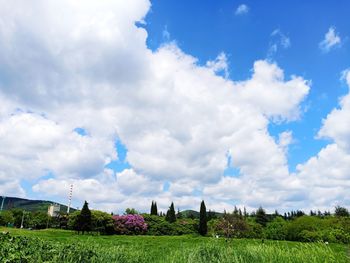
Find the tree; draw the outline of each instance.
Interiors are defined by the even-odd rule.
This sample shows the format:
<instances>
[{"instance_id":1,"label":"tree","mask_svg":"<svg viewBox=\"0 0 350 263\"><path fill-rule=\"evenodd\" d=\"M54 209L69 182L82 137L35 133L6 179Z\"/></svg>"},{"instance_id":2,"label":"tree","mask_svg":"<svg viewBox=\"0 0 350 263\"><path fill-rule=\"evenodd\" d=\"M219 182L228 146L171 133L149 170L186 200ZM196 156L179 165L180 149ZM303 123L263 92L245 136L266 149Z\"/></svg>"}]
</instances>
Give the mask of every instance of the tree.
<instances>
[{"instance_id":1,"label":"tree","mask_svg":"<svg viewBox=\"0 0 350 263\"><path fill-rule=\"evenodd\" d=\"M216 227L216 231L217 231L221 234L222 234L227 238L237 237L238 238L244 237L245 234L248 230L248 226L246 221L238 215L226 213L227 214L224 214L222 218L221 217Z\"/></svg>"},{"instance_id":2,"label":"tree","mask_svg":"<svg viewBox=\"0 0 350 263\"><path fill-rule=\"evenodd\" d=\"M82 209L78 217L76 230L80 231L84 234L85 231L91 231L91 212L89 208L88 209L88 205L87 201L85 201Z\"/></svg>"},{"instance_id":3,"label":"tree","mask_svg":"<svg viewBox=\"0 0 350 263\"><path fill-rule=\"evenodd\" d=\"M108 213L96 210L91 210L91 227L92 231L95 231L100 233L101 234L113 234L114 230L114 221L111 215Z\"/></svg>"},{"instance_id":4,"label":"tree","mask_svg":"<svg viewBox=\"0 0 350 263\"><path fill-rule=\"evenodd\" d=\"M200 206L200 211L199 228L199 234L203 236L205 236L207 233L207 228L208 230L207 223L206 207L203 199Z\"/></svg>"},{"instance_id":5,"label":"tree","mask_svg":"<svg viewBox=\"0 0 350 263\"><path fill-rule=\"evenodd\" d=\"M349 215L349 211L344 207L336 206L335 209L335 216L340 217L348 217Z\"/></svg>"},{"instance_id":6,"label":"tree","mask_svg":"<svg viewBox=\"0 0 350 263\"><path fill-rule=\"evenodd\" d=\"M287 224L285 220L281 217L277 216L272 222L268 223L265 230L266 236L268 239L281 240L285 240L287 236Z\"/></svg>"},{"instance_id":7,"label":"tree","mask_svg":"<svg viewBox=\"0 0 350 263\"><path fill-rule=\"evenodd\" d=\"M268 220L265 210L260 206L256 212L256 223L257 223L263 226L267 226L266 225L268 221Z\"/></svg>"},{"instance_id":8,"label":"tree","mask_svg":"<svg viewBox=\"0 0 350 263\"><path fill-rule=\"evenodd\" d=\"M4 225L7 226L8 224L12 224L14 222L14 218L11 211L2 211L0 214L0 225Z\"/></svg>"},{"instance_id":9,"label":"tree","mask_svg":"<svg viewBox=\"0 0 350 263\"><path fill-rule=\"evenodd\" d=\"M178 219L182 219L182 214L179 209L179 207L176 215L177 220Z\"/></svg>"},{"instance_id":10,"label":"tree","mask_svg":"<svg viewBox=\"0 0 350 263\"><path fill-rule=\"evenodd\" d=\"M139 214L139 213L136 209L132 208L126 208L125 213L124 211L124 215L128 215L131 214L132 215Z\"/></svg>"},{"instance_id":11,"label":"tree","mask_svg":"<svg viewBox=\"0 0 350 263\"><path fill-rule=\"evenodd\" d=\"M176 216L173 202L172 202L170 207L169 208L169 209L166 214L166 219L165 217L166 221L168 221L170 223L172 223L176 221Z\"/></svg>"},{"instance_id":12,"label":"tree","mask_svg":"<svg viewBox=\"0 0 350 263\"><path fill-rule=\"evenodd\" d=\"M154 201L152 201L150 215L158 215L157 206L156 202Z\"/></svg>"},{"instance_id":13,"label":"tree","mask_svg":"<svg viewBox=\"0 0 350 263\"><path fill-rule=\"evenodd\" d=\"M248 214L246 210L246 207L244 207L243 215L245 219L246 218L248 217Z\"/></svg>"}]
</instances>

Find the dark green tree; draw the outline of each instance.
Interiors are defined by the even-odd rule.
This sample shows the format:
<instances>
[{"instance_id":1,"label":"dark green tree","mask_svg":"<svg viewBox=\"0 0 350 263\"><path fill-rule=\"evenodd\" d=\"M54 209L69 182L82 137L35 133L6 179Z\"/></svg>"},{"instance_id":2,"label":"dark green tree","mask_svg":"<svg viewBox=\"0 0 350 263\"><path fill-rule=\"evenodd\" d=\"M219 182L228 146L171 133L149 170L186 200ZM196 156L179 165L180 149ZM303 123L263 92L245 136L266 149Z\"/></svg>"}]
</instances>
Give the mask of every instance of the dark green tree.
<instances>
[{"instance_id":1,"label":"dark green tree","mask_svg":"<svg viewBox=\"0 0 350 263\"><path fill-rule=\"evenodd\" d=\"M179 207L176 215L177 220L178 219L182 219L182 214L179 209Z\"/></svg>"},{"instance_id":2,"label":"dark green tree","mask_svg":"<svg viewBox=\"0 0 350 263\"><path fill-rule=\"evenodd\" d=\"M172 201L171 205L168 210L166 214L166 218L165 216L166 221L169 221L167 222L172 223L176 221L176 216L173 202Z\"/></svg>"},{"instance_id":3,"label":"dark green tree","mask_svg":"<svg viewBox=\"0 0 350 263\"><path fill-rule=\"evenodd\" d=\"M246 218L248 217L248 214L246 210L246 207L244 207L243 215L245 219Z\"/></svg>"},{"instance_id":4,"label":"dark green tree","mask_svg":"<svg viewBox=\"0 0 350 263\"><path fill-rule=\"evenodd\" d=\"M256 217L255 219L256 223L257 223L263 226L267 226L266 225L268 221L268 218L264 209L260 206L256 212Z\"/></svg>"},{"instance_id":5,"label":"dark green tree","mask_svg":"<svg viewBox=\"0 0 350 263\"><path fill-rule=\"evenodd\" d=\"M139 214L139 213L136 209L132 208L126 208L125 213L124 211L124 215L132 214L131 215Z\"/></svg>"},{"instance_id":6,"label":"dark green tree","mask_svg":"<svg viewBox=\"0 0 350 263\"><path fill-rule=\"evenodd\" d=\"M207 220L206 207L203 199L200 206L200 211L199 228L199 234L203 236L205 236L207 233Z\"/></svg>"},{"instance_id":7,"label":"dark green tree","mask_svg":"<svg viewBox=\"0 0 350 263\"><path fill-rule=\"evenodd\" d=\"M82 209L78 217L77 223L76 226L76 230L81 231L82 233L91 231L91 212L88 206L88 205L87 201L85 201Z\"/></svg>"},{"instance_id":8,"label":"dark green tree","mask_svg":"<svg viewBox=\"0 0 350 263\"><path fill-rule=\"evenodd\" d=\"M337 206L335 208L335 216L340 217L347 217L349 216L349 212L345 207Z\"/></svg>"},{"instance_id":9,"label":"dark green tree","mask_svg":"<svg viewBox=\"0 0 350 263\"><path fill-rule=\"evenodd\" d=\"M152 201L150 215L158 215L157 206L156 202L154 201Z\"/></svg>"}]
</instances>

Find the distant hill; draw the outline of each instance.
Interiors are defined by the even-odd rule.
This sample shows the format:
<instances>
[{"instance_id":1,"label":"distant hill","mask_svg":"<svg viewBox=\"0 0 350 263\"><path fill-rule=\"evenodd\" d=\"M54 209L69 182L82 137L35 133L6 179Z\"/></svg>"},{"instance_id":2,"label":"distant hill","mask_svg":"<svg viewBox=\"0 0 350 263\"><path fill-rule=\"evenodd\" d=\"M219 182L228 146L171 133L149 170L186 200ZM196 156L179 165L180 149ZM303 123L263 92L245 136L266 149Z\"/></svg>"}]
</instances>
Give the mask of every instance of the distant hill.
<instances>
[{"instance_id":1,"label":"distant hill","mask_svg":"<svg viewBox=\"0 0 350 263\"><path fill-rule=\"evenodd\" d=\"M21 209L28 211L35 212L39 211L42 212L47 212L48 210L49 205L50 205L57 202L55 202L44 200L32 200L14 197L6 197L4 202L3 209L4 210L8 210L16 208ZM60 204L60 211L62 212L66 212L67 210L67 206L65 205ZM2 202L2 198L0 196L0 207ZM76 210L77 209L72 208L70 209L72 212Z\"/></svg>"},{"instance_id":2,"label":"distant hill","mask_svg":"<svg viewBox=\"0 0 350 263\"><path fill-rule=\"evenodd\" d=\"M188 218L197 218L197 220L200 216L200 213L198 211L192 210L183 210L185 211L181 211L180 213L183 217ZM223 213L211 211L207 211L207 216L209 213L213 213L217 216L215 217L222 217L223 215Z\"/></svg>"}]
</instances>

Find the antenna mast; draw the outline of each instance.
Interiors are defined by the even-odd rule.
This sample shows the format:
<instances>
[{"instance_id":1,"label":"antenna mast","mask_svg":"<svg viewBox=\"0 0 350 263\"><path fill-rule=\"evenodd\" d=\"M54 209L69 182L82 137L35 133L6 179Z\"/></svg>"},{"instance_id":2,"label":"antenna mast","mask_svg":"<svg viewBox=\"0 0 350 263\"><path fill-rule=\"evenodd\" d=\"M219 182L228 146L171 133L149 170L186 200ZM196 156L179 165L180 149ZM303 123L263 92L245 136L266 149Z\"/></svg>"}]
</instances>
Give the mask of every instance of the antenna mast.
<instances>
[{"instance_id":1,"label":"antenna mast","mask_svg":"<svg viewBox=\"0 0 350 263\"><path fill-rule=\"evenodd\" d=\"M67 214L69 214L71 204L72 194L73 188L73 184L71 184L70 187L69 196L69 200L67 208Z\"/></svg>"},{"instance_id":2,"label":"antenna mast","mask_svg":"<svg viewBox=\"0 0 350 263\"><path fill-rule=\"evenodd\" d=\"M2 196L2 201L1 205L0 214L2 212L4 203L6 196Z\"/></svg>"}]
</instances>

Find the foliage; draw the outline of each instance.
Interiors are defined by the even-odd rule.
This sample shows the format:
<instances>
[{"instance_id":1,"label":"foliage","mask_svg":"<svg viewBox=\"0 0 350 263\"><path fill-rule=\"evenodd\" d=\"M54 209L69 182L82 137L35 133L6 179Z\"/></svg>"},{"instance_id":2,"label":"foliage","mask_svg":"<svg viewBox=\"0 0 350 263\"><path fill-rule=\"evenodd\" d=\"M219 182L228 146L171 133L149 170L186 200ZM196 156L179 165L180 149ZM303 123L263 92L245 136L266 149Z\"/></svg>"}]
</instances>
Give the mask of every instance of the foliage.
<instances>
[{"instance_id":1,"label":"foliage","mask_svg":"<svg viewBox=\"0 0 350 263\"><path fill-rule=\"evenodd\" d=\"M46 228L49 222L49 218L47 214L48 213L42 212L34 212L36 213L32 213L29 219L28 226L29 227L33 229L42 229Z\"/></svg>"},{"instance_id":2,"label":"foliage","mask_svg":"<svg viewBox=\"0 0 350 263\"><path fill-rule=\"evenodd\" d=\"M125 213L124 211L124 215L132 214L131 215L139 214L139 213L136 209L132 208L126 208Z\"/></svg>"},{"instance_id":3,"label":"foliage","mask_svg":"<svg viewBox=\"0 0 350 263\"><path fill-rule=\"evenodd\" d=\"M271 222L267 224L265 231L265 237L269 239L278 240L285 240L287 236L287 223L282 217L278 216Z\"/></svg>"},{"instance_id":4,"label":"foliage","mask_svg":"<svg viewBox=\"0 0 350 263\"><path fill-rule=\"evenodd\" d=\"M208 228L207 225L207 218L206 207L204 201L202 201L200 207L200 212L199 227L199 231L198 231L200 235L205 236L207 233Z\"/></svg>"},{"instance_id":5,"label":"foliage","mask_svg":"<svg viewBox=\"0 0 350 263\"><path fill-rule=\"evenodd\" d=\"M134 214L136 215L128 214L130 215L125 215L117 216L119 215L112 216L112 217L114 221L114 229L117 234L124 234L128 235L133 234L143 234L147 232L147 225L144 220L144 218L140 215Z\"/></svg>"},{"instance_id":6,"label":"foliage","mask_svg":"<svg viewBox=\"0 0 350 263\"><path fill-rule=\"evenodd\" d=\"M114 232L114 220L113 220L111 215L107 213L101 211L95 210L91 210L91 231L98 232L101 234L113 234ZM69 214L68 224L68 228L72 230L77 230L77 226L80 214L80 211L76 211L74 212Z\"/></svg>"},{"instance_id":7,"label":"foliage","mask_svg":"<svg viewBox=\"0 0 350 263\"><path fill-rule=\"evenodd\" d=\"M2 211L0 214L0 225L5 226L9 224L12 224L14 222L14 218L12 212L10 211Z\"/></svg>"},{"instance_id":8,"label":"foliage","mask_svg":"<svg viewBox=\"0 0 350 263\"><path fill-rule=\"evenodd\" d=\"M143 215L148 228L147 234L149 235L153 235L157 236L162 235L177 235L192 234L196 233L198 228L198 224L196 220L188 219L180 219L173 223L169 223L169 222L164 219L166 218L150 215Z\"/></svg>"},{"instance_id":9,"label":"foliage","mask_svg":"<svg viewBox=\"0 0 350 263\"><path fill-rule=\"evenodd\" d=\"M228 238L236 237L237 238L245 237L245 234L248 230L248 226L246 221L237 213L230 214L226 213L219 221L216 227L217 233L218 233Z\"/></svg>"},{"instance_id":10,"label":"foliage","mask_svg":"<svg viewBox=\"0 0 350 263\"><path fill-rule=\"evenodd\" d=\"M350 220L345 220L341 218L322 218L314 216L303 216L292 221L288 224L287 231L287 239L289 240L309 242L312 241L322 241L342 243L350 243L350 234L349 230L350 226Z\"/></svg>"},{"instance_id":11,"label":"foliage","mask_svg":"<svg viewBox=\"0 0 350 263\"><path fill-rule=\"evenodd\" d=\"M91 210L91 223L92 231L95 231L100 233L101 234L113 234L114 232L114 221L111 215L107 213L101 211L95 210Z\"/></svg>"},{"instance_id":12,"label":"foliage","mask_svg":"<svg viewBox=\"0 0 350 263\"><path fill-rule=\"evenodd\" d=\"M344 207L336 206L335 209L335 216L342 217L349 217L350 215L348 210Z\"/></svg>"},{"instance_id":13,"label":"foliage","mask_svg":"<svg viewBox=\"0 0 350 263\"><path fill-rule=\"evenodd\" d=\"M0 262L35 262L39 263L46 262L56 263L75 262L80 263L105 262L144 263L148 262L159 263L167 262L180 263L184 262L193 263L204 263L211 262L215 263L248 262L270 262L274 263L281 262L305 263L312 262L348 262L345 246L326 245L321 243L307 243L266 241L263 243L259 240L249 240L241 239L228 242L221 238L217 239L187 236L179 237L127 236L89 237L81 235L76 235L70 231L45 230L41 231L33 231L17 230L18 234L27 236L0 235ZM15 234L15 230L9 229Z\"/></svg>"},{"instance_id":14,"label":"foliage","mask_svg":"<svg viewBox=\"0 0 350 263\"><path fill-rule=\"evenodd\" d=\"M262 207L259 207L257 211L256 212L256 217L255 219L256 223L257 223L265 227L268 221L268 218L265 211Z\"/></svg>"},{"instance_id":15,"label":"foliage","mask_svg":"<svg viewBox=\"0 0 350 263\"><path fill-rule=\"evenodd\" d=\"M263 228L262 225L259 224L254 221L247 221L247 223L248 227L246 232L244 232L244 238L251 238L258 239L263 238L265 237L263 232Z\"/></svg>"},{"instance_id":16,"label":"foliage","mask_svg":"<svg viewBox=\"0 0 350 263\"><path fill-rule=\"evenodd\" d=\"M156 215L154 216L158 215L157 204L155 201L152 201L150 213L150 215Z\"/></svg>"},{"instance_id":17,"label":"foliage","mask_svg":"<svg viewBox=\"0 0 350 263\"><path fill-rule=\"evenodd\" d=\"M85 200L82 210L81 209L80 213L77 218L77 220L73 228L79 232L81 231L82 233L91 231L91 212L89 208L88 209L88 204Z\"/></svg>"},{"instance_id":18,"label":"foliage","mask_svg":"<svg viewBox=\"0 0 350 263\"><path fill-rule=\"evenodd\" d=\"M176 221L176 218L174 206L173 202L172 202L166 214L166 218L165 216L166 221L169 221L167 222L172 223Z\"/></svg>"}]
</instances>

